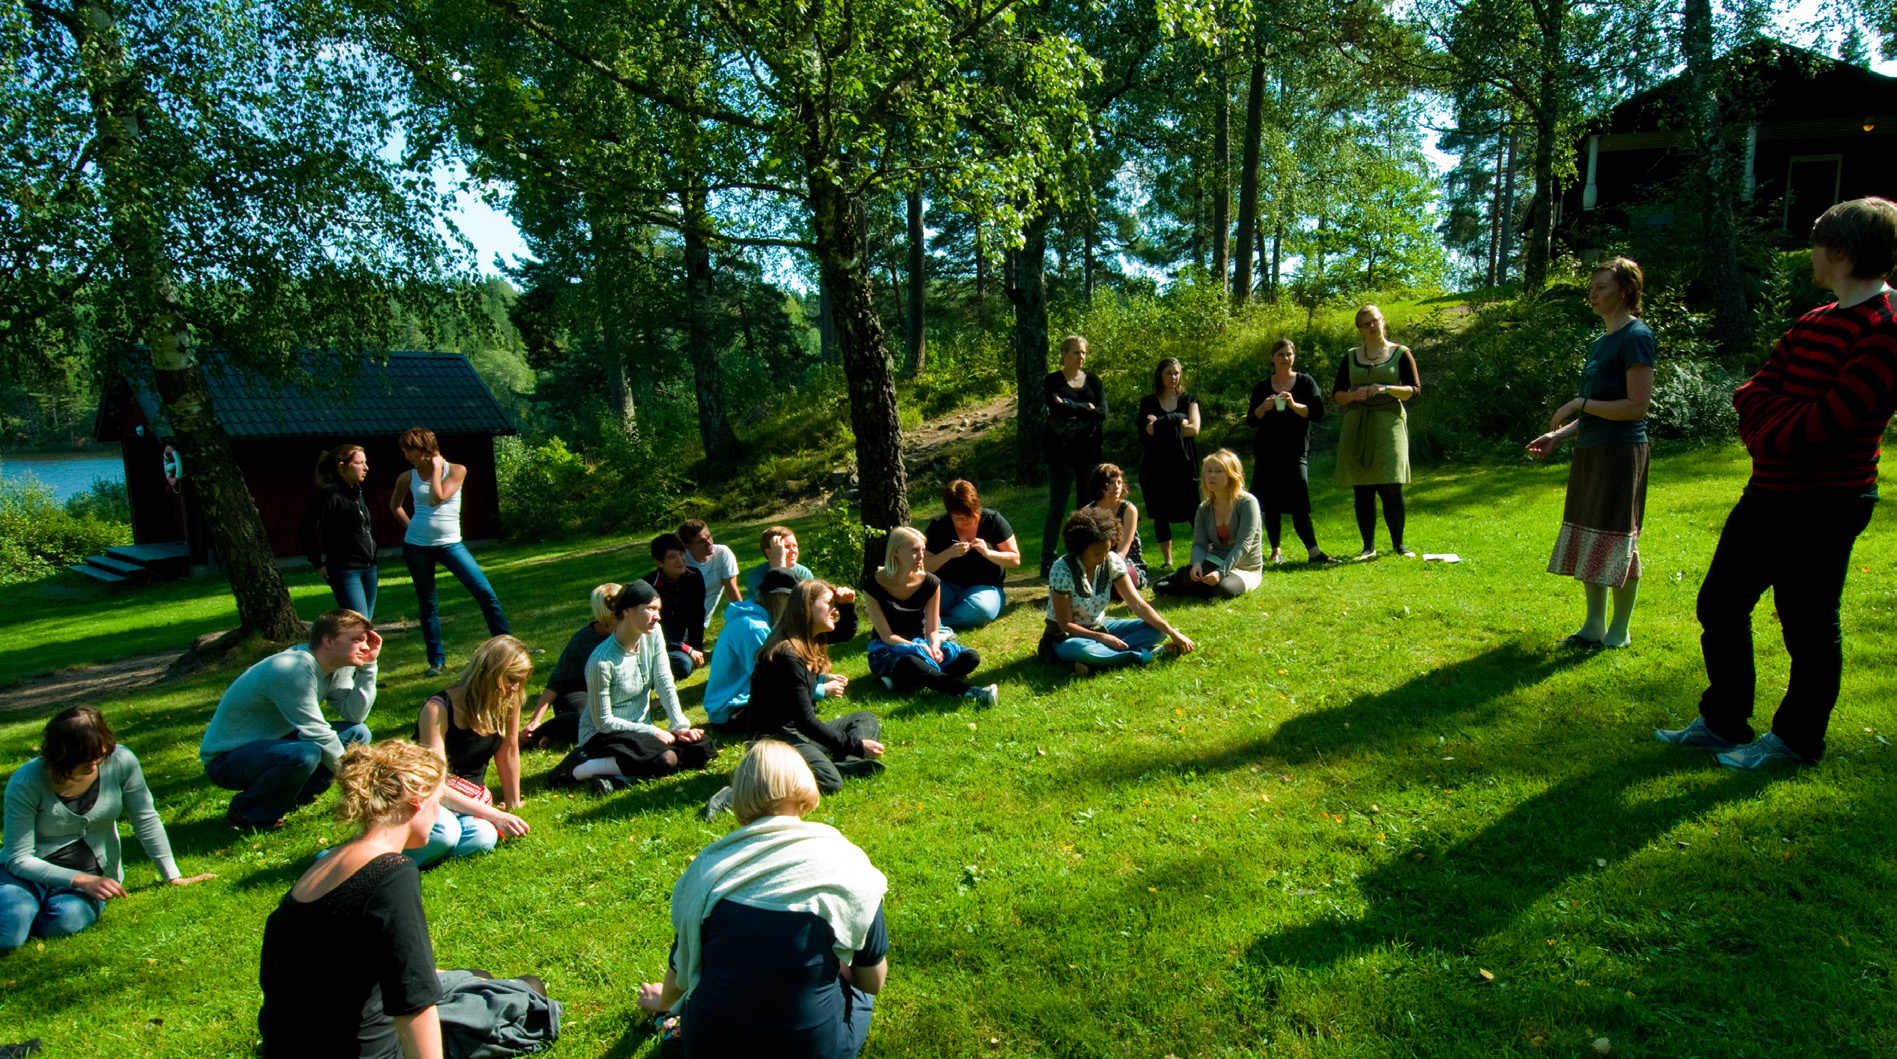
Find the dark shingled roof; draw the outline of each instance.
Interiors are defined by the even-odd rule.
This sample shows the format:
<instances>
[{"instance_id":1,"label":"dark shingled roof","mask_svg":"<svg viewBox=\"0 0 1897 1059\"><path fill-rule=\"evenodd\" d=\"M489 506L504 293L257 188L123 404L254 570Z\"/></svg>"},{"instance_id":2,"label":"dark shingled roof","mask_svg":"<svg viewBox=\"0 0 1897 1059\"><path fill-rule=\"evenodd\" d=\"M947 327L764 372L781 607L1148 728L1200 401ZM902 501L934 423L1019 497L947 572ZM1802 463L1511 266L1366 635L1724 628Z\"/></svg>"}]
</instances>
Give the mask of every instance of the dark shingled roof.
<instances>
[{"instance_id":1,"label":"dark shingled roof","mask_svg":"<svg viewBox=\"0 0 1897 1059\"><path fill-rule=\"evenodd\" d=\"M212 355L204 357L205 372L213 403L231 439L247 439L355 436L395 434L420 424L439 434L514 435L516 431L468 361L460 355L419 352L390 352L385 363L369 356L354 361L359 373L353 385L334 388L271 384L254 374L234 370ZM154 430L163 435L171 430L161 411L149 378L141 373L127 376L128 384ZM323 368L312 363L312 374L325 375ZM335 367L347 370L348 362L339 360ZM106 428L102 408L100 428Z\"/></svg>"}]
</instances>

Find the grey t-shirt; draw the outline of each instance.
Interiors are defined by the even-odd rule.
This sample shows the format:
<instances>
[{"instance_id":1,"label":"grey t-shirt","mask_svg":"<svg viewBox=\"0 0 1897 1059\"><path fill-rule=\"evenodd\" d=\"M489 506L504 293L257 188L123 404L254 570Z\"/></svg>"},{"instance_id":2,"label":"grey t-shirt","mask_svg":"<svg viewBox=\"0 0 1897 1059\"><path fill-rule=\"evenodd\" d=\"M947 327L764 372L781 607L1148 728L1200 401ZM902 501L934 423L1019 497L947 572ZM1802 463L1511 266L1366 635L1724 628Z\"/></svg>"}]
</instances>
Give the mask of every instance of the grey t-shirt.
<instances>
[{"instance_id":1,"label":"grey t-shirt","mask_svg":"<svg viewBox=\"0 0 1897 1059\"><path fill-rule=\"evenodd\" d=\"M1622 400L1627 398L1626 375L1629 368L1637 364L1652 366L1656 363L1657 344L1652 331L1643 321L1636 319L1629 324L1594 341L1590 348L1582 376L1580 394L1590 401ZM1579 427L1575 440L1575 448L1622 443L1646 443L1648 439L1645 420L1613 421L1583 411L1578 417Z\"/></svg>"}]
</instances>

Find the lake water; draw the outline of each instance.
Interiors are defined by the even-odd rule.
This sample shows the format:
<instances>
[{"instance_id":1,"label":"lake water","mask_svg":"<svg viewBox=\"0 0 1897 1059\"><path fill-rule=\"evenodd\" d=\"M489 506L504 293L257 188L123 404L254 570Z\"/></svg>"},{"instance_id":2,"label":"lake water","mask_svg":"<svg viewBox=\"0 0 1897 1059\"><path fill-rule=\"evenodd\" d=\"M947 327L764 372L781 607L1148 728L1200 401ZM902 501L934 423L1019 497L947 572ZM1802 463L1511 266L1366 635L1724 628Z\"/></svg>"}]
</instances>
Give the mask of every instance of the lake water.
<instances>
[{"instance_id":1,"label":"lake water","mask_svg":"<svg viewBox=\"0 0 1897 1059\"><path fill-rule=\"evenodd\" d=\"M0 477L10 483L21 482L31 478L53 489L57 499L62 502L91 488L95 479L103 478L116 482L124 482L124 466L118 451L104 452L38 454L9 453L0 455Z\"/></svg>"}]
</instances>

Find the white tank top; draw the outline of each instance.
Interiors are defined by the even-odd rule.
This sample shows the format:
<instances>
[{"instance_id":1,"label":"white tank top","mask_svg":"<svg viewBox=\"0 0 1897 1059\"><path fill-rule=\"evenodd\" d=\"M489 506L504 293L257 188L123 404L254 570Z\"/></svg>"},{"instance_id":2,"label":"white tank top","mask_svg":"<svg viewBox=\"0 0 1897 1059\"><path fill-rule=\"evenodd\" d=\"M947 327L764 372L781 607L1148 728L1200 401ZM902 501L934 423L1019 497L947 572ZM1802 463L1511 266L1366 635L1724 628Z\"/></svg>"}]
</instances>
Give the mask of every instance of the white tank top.
<instances>
[{"instance_id":1,"label":"white tank top","mask_svg":"<svg viewBox=\"0 0 1897 1059\"><path fill-rule=\"evenodd\" d=\"M404 536L405 543L421 546L436 546L460 542L461 532L459 516L462 502L462 490L457 490L447 501L436 507L429 504L431 487L420 471L410 470L410 489L414 504L414 512Z\"/></svg>"}]
</instances>

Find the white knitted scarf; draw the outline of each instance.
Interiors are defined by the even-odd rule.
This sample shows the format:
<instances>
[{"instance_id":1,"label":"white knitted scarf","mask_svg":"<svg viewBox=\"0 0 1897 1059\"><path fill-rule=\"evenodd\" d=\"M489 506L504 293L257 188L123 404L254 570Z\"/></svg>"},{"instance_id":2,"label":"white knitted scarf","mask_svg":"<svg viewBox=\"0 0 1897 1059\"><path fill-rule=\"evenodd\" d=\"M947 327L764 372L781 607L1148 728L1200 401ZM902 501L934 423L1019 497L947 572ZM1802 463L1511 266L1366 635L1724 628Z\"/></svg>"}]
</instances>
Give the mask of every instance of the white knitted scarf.
<instances>
[{"instance_id":1,"label":"white knitted scarf","mask_svg":"<svg viewBox=\"0 0 1897 1059\"><path fill-rule=\"evenodd\" d=\"M817 916L833 928L835 954L846 965L865 942L888 885L886 877L871 864L866 854L832 827L787 816L762 817L704 848L674 887L671 912L677 940L674 980L688 998L698 982L702 967L701 926L721 899L764 910L806 912Z\"/></svg>"}]
</instances>

